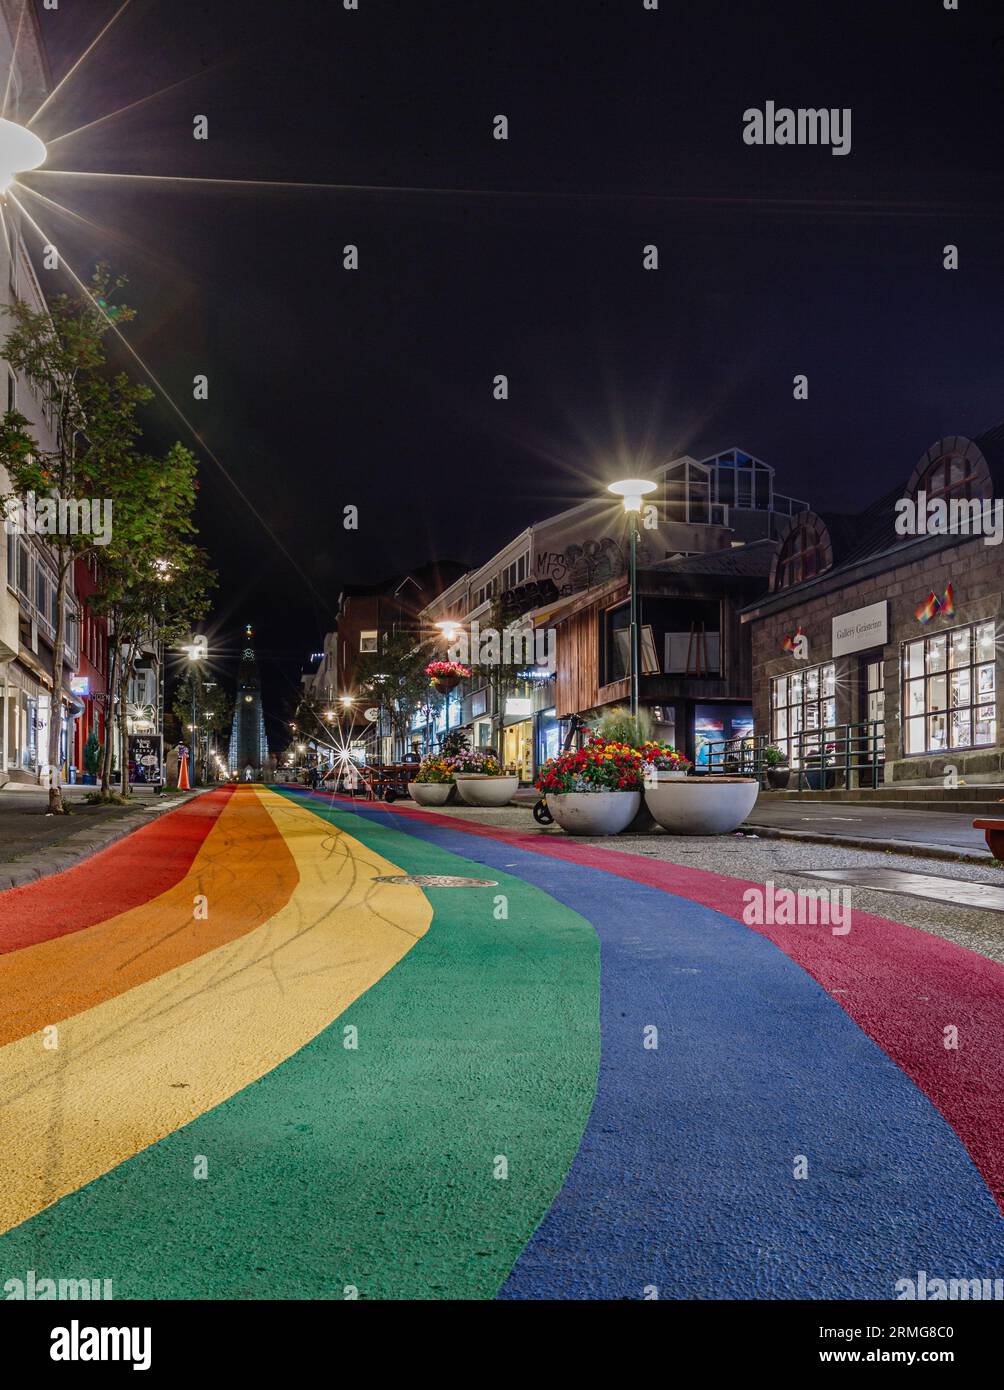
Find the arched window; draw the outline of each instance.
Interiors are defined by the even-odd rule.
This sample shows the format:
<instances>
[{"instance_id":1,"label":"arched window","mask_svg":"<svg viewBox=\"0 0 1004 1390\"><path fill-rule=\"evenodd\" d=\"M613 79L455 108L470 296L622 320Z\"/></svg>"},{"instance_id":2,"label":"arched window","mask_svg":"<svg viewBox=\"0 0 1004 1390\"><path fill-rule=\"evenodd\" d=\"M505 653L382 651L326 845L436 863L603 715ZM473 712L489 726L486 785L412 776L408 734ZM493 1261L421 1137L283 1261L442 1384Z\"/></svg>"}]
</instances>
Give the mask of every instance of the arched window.
<instances>
[{"instance_id":1,"label":"arched window","mask_svg":"<svg viewBox=\"0 0 1004 1390\"><path fill-rule=\"evenodd\" d=\"M828 534L823 523L811 513L805 513L795 518L775 558L771 590L783 589L815 577L832 564L832 551Z\"/></svg>"},{"instance_id":2,"label":"arched window","mask_svg":"<svg viewBox=\"0 0 1004 1390\"><path fill-rule=\"evenodd\" d=\"M915 499L922 490L928 502L935 500L953 500L989 499L992 495L992 481L986 460L977 446L964 437L953 437L939 441L931 447L917 465L907 485L907 495Z\"/></svg>"}]
</instances>

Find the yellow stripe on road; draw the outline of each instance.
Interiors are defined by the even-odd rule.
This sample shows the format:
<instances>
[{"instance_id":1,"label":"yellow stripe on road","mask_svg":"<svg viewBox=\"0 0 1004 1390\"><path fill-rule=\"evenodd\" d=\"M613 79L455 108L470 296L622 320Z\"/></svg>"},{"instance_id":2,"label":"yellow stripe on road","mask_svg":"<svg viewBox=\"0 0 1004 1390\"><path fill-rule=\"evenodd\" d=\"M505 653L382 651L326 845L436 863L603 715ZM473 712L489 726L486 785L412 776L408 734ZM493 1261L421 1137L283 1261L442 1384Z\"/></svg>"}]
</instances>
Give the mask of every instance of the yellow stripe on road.
<instances>
[{"instance_id":1,"label":"yellow stripe on road","mask_svg":"<svg viewBox=\"0 0 1004 1390\"><path fill-rule=\"evenodd\" d=\"M301 882L286 905L255 931L58 1024L58 1048L48 1050L41 1031L0 1048L0 1231L9 1229L187 1123L261 1077L306 1044L397 963L428 929L433 911L419 887L373 882L374 877L401 871L365 845L277 794L262 790L258 794L295 860ZM212 884L203 889L212 904Z\"/></svg>"}]
</instances>

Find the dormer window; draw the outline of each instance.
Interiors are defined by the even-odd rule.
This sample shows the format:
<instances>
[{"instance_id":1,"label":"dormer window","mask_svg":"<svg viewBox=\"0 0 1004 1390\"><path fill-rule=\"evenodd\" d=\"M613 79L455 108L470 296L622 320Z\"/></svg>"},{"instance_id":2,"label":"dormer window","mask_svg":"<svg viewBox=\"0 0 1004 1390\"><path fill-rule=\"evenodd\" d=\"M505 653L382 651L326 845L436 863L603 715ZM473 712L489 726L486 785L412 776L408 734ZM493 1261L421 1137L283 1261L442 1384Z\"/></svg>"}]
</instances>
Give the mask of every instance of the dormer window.
<instances>
[{"instance_id":1,"label":"dormer window","mask_svg":"<svg viewBox=\"0 0 1004 1390\"><path fill-rule=\"evenodd\" d=\"M906 496L915 500L922 491L927 501L984 500L992 497L993 489L989 469L981 451L974 443L964 437L954 437L939 441L930 448L915 469L907 485Z\"/></svg>"},{"instance_id":2,"label":"dormer window","mask_svg":"<svg viewBox=\"0 0 1004 1390\"><path fill-rule=\"evenodd\" d=\"M775 559L771 585L772 591L790 587L816 577L832 564L832 549L826 528L822 521L812 513L804 513L794 519Z\"/></svg>"}]
</instances>

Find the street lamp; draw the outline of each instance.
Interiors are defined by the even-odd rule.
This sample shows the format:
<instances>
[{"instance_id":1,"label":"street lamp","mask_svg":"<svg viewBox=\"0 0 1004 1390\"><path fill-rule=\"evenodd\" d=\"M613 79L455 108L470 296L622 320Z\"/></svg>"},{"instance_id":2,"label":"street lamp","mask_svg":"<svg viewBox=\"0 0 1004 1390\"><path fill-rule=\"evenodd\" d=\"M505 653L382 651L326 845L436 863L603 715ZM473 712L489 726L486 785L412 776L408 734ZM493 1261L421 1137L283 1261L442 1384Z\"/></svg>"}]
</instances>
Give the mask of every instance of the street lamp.
<instances>
[{"instance_id":1,"label":"street lamp","mask_svg":"<svg viewBox=\"0 0 1004 1390\"><path fill-rule=\"evenodd\" d=\"M46 146L33 132L6 119L0 119L0 193L6 193L13 181L16 174L38 168L44 161L47 154Z\"/></svg>"},{"instance_id":2,"label":"street lamp","mask_svg":"<svg viewBox=\"0 0 1004 1390\"><path fill-rule=\"evenodd\" d=\"M637 551L638 529L637 517L641 510L645 496L655 490L656 483L635 478L622 480L608 485L608 491L622 497L624 509L628 516L630 540L629 583L630 618L630 707L632 716L637 717L639 710L639 682L640 660L637 583Z\"/></svg>"},{"instance_id":3,"label":"street lamp","mask_svg":"<svg viewBox=\"0 0 1004 1390\"><path fill-rule=\"evenodd\" d=\"M194 732L196 722L196 686L195 673L198 662L208 657L208 646L207 639L204 635L200 634L193 637L192 641L183 648L189 661L192 701L192 728ZM194 733L193 734L191 756L192 780L193 788L197 783L197 760Z\"/></svg>"},{"instance_id":4,"label":"street lamp","mask_svg":"<svg viewBox=\"0 0 1004 1390\"><path fill-rule=\"evenodd\" d=\"M456 640L461 630L461 625L458 620L448 618L436 621L434 625L439 629L448 649ZM445 690L444 727L444 738L449 732L450 690L449 685Z\"/></svg>"}]
</instances>

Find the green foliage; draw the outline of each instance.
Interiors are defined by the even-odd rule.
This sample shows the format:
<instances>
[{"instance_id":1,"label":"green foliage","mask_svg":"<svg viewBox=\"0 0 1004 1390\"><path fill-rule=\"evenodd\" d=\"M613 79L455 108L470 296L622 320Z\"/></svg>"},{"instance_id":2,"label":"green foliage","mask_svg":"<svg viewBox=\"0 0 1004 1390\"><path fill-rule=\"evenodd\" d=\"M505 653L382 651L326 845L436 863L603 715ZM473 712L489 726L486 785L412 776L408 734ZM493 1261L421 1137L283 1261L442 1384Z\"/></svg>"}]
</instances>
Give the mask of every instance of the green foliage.
<instances>
[{"instance_id":1,"label":"green foliage","mask_svg":"<svg viewBox=\"0 0 1004 1390\"><path fill-rule=\"evenodd\" d=\"M773 744L764 748L763 753L763 759L766 766L771 768L783 765L787 765L788 761L787 755L778 747Z\"/></svg>"},{"instance_id":2,"label":"green foliage","mask_svg":"<svg viewBox=\"0 0 1004 1390\"><path fill-rule=\"evenodd\" d=\"M651 720L646 710L640 709L637 716L632 716L629 710L623 707L615 707L603 713L598 721L597 730L601 738L607 742L624 744L633 748L639 748L651 740Z\"/></svg>"},{"instance_id":3,"label":"green foliage","mask_svg":"<svg viewBox=\"0 0 1004 1390\"><path fill-rule=\"evenodd\" d=\"M375 704L382 701L385 713L389 715L393 731L402 738L407 736L415 713L425 702L430 680L424 671L429 657L412 634L403 632L384 635L381 652L361 654L356 667L356 682L362 689L372 693Z\"/></svg>"},{"instance_id":4,"label":"green foliage","mask_svg":"<svg viewBox=\"0 0 1004 1390\"><path fill-rule=\"evenodd\" d=\"M440 756L444 758L452 758L470 750L470 743L468 735L458 728L443 735L440 746Z\"/></svg>"},{"instance_id":5,"label":"green foliage","mask_svg":"<svg viewBox=\"0 0 1004 1390\"><path fill-rule=\"evenodd\" d=\"M414 780L422 784L450 784L454 782L453 770L445 759L437 755L425 759L421 764L418 772Z\"/></svg>"},{"instance_id":6,"label":"green foliage","mask_svg":"<svg viewBox=\"0 0 1004 1390\"><path fill-rule=\"evenodd\" d=\"M96 731L92 729L85 743L83 755L84 772L89 775L96 776L100 765L102 745L99 741Z\"/></svg>"}]
</instances>

